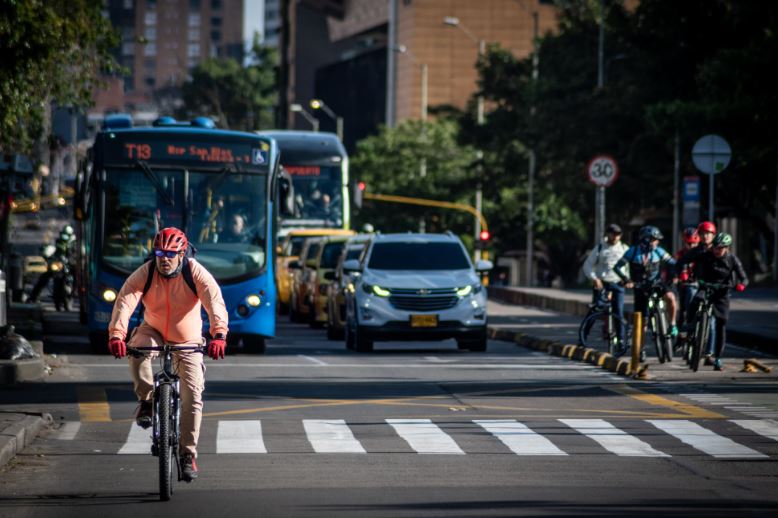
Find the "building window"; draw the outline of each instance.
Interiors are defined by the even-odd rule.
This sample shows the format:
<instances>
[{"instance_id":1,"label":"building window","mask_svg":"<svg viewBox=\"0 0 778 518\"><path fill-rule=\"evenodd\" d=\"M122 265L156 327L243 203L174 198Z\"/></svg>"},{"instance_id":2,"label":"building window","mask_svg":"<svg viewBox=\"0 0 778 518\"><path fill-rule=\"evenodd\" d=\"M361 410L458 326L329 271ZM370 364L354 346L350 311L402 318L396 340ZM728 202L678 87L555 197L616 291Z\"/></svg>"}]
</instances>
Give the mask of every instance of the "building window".
<instances>
[{"instance_id":1,"label":"building window","mask_svg":"<svg viewBox=\"0 0 778 518\"><path fill-rule=\"evenodd\" d=\"M155 40L156 38L156 28L154 27L146 27L144 33L145 38L148 40Z\"/></svg>"},{"instance_id":2,"label":"building window","mask_svg":"<svg viewBox=\"0 0 778 518\"><path fill-rule=\"evenodd\" d=\"M144 56L155 56L156 54L156 44L153 42L149 42L151 43L146 43L144 47Z\"/></svg>"},{"instance_id":3,"label":"building window","mask_svg":"<svg viewBox=\"0 0 778 518\"><path fill-rule=\"evenodd\" d=\"M147 8L147 9L152 10L156 8L157 2L156 0L146 0Z\"/></svg>"},{"instance_id":4,"label":"building window","mask_svg":"<svg viewBox=\"0 0 778 518\"><path fill-rule=\"evenodd\" d=\"M220 17L211 17L210 22L212 27L217 28L217 27L221 27L222 23L222 18Z\"/></svg>"},{"instance_id":5,"label":"building window","mask_svg":"<svg viewBox=\"0 0 778 518\"><path fill-rule=\"evenodd\" d=\"M200 0L189 0L189 9L192 11L199 11L200 9L201 4Z\"/></svg>"},{"instance_id":6,"label":"building window","mask_svg":"<svg viewBox=\"0 0 778 518\"><path fill-rule=\"evenodd\" d=\"M189 57L188 60L187 65L188 63L188 68L191 69L197 66L199 61L198 58L194 57ZM192 78L190 77L189 76L188 80Z\"/></svg>"},{"instance_id":7,"label":"building window","mask_svg":"<svg viewBox=\"0 0 778 518\"><path fill-rule=\"evenodd\" d=\"M145 71L149 73L153 73L156 67L156 60L153 58L145 58L144 61L144 67Z\"/></svg>"},{"instance_id":8,"label":"building window","mask_svg":"<svg viewBox=\"0 0 778 518\"><path fill-rule=\"evenodd\" d=\"M134 53L134 47L135 43L132 41L127 41L122 44L122 54L126 56L132 56Z\"/></svg>"},{"instance_id":9,"label":"building window","mask_svg":"<svg viewBox=\"0 0 778 518\"><path fill-rule=\"evenodd\" d=\"M190 28L188 32L188 38L190 42L196 42L200 40L200 32L199 28Z\"/></svg>"},{"instance_id":10,"label":"building window","mask_svg":"<svg viewBox=\"0 0 778 518\"><path fill-rule=\"evenodd\" d=\"M133 9L133 0L123 0L123 7L125 10L129 10Z\"/></svg>"},{"instance_id":11,"label":"building window","mask_svg":"<svg viewBox=\"0 0 778 518\"><path fill-rule=\"evenodd\" d=\"M132 92L134 89L134 76L130 75L131 76L126 76L124 79L124 91L127 92Z\"/></svg>"},{"instance_id":12,"label":"building window","mask_svg":"<svg viewBox=\"0 0 778 518\"><path fill-rule=\"evenodd\" d=\"M188 55L190 58L195 57L199 57L200 55L200 44L198 43L190 43L188 46Z\"/></svg>"},{"instance_id":13,"label":"building window","mask_svg":"<svg viewBox=\"0 0 778 518\"><path fill-rule=\"evenodd\" d=\"M155 85L155 78L153 77L146 77L144 81L146 85L146 86L151 87L153 88Z\"/></svg>"},{"instance_id":14,"label":"building window","mask_svg":"<svg viewBox=\"0 0 778 518\"><path fill-rule=\"evenodd\" d=\"M190 13L188 19L188 25L191 27L199 27L201 24L201 18L199 13Z\"/></svg>"},{"instance_id":15,"label":"building window","mask_svg":"<svg viewBox=\"0 0 778 518\"><path fill-rule=\"evenodd\" d=\"M157 16L156 12L146 12L144 17L144 21L145 25L149 26L150 25L156 25L157 17Z\"/></svg>"},{"instance_id":16,"label":"building window","mask_svg":"<svg viewBox=\"0 0 778 518\"><path fill-rule=\"evenodd\" d=\"M211 0L211 9L214 10L220 10L222 7L222 1L220 0Z\"/></svg>"},{"instance_id":17,"label":"building window","mask_svg":"<svg viewBox=\"0 0 778 518\"><path fill-rule=\"evenodd\" d=\"M219 31L211 31L211 40L214 42L219 42L221 39L221 32Z\"/></svg>"}]
</instances>

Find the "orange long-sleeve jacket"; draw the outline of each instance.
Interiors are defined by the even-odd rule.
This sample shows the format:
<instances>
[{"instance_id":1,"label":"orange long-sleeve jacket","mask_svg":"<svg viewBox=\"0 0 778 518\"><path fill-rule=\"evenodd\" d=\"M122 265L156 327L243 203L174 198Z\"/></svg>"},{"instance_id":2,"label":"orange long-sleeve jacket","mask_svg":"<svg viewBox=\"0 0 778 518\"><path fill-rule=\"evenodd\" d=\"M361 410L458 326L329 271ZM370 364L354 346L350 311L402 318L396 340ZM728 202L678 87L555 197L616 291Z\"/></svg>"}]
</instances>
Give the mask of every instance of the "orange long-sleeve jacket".
<instances>
[{"instance_id":1,"label":"orange long-sleeve jacket","mask_svg":"<svg viewBox=\"0 0 778 518\"><path fill-rule=\"evenodd\" d=\"M214 277L201 265L195 260L189 259L192 274L197 290L197 296L192 292L181 274L171 278L165 278L155 269L151 286L143 299L145 308L143 318L146 323L161 333L166 343L175 344L198 342L202 335L201 303L209 318L211 335L221 334L226 336L228 331L228 315L221 291ZM141 298L143 290L148 278L149 268L154 266L152 259L141 266L131 274L117 295L108 329L110 337L126 338L130 318Z\"/></svg>"}]
</instances>

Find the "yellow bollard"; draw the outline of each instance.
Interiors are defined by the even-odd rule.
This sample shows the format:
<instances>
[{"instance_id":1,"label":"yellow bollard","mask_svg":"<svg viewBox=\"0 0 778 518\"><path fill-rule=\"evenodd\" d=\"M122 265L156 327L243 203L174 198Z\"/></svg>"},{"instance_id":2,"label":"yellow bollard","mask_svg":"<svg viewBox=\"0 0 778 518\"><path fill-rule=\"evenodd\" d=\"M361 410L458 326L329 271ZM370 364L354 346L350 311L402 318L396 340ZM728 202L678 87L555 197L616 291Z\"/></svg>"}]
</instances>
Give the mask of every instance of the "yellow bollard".
<instances>
[{"instance_id":1,"label":"yellow bollard","mask_svg":"<svg viewBox=\"0 0 778 518\"><path fill-rule=\"evenodd\" d=\"M630 366L630 372L634 373L637 372L640 362L640 351L642 347L642 312L634 312L633 327L633 333L632 354Z\"/></svg>"}]
</instances>

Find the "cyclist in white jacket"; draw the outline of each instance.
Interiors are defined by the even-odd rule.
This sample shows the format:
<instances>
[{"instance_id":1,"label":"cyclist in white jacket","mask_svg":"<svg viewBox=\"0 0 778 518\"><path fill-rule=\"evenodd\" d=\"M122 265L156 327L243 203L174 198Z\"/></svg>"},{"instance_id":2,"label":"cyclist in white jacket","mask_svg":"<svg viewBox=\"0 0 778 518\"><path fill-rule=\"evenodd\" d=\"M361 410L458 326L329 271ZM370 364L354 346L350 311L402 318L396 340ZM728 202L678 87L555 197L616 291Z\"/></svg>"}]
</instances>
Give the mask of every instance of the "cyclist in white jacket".
<instances>
[{"instance_id":1,"label":"cyclist in white jacket","mask_svg":"<svg viewBox=\"0 0 778 518\"><path fill-rule=\"evenodd\" d=\"M589 254L582 267L584 275L593 282L593 304L606 304L607 296L611 292L611 302L618 324L617 324L620 345L620 349L624 351L625 345L624 295L625 291L620 279L613 269L616 264L622 257L629 247L621 241L622 230L617 224L610 224L606 229L605 237ZM626 276L629 272L624 272Z\"/></svg>"}]
</instances>

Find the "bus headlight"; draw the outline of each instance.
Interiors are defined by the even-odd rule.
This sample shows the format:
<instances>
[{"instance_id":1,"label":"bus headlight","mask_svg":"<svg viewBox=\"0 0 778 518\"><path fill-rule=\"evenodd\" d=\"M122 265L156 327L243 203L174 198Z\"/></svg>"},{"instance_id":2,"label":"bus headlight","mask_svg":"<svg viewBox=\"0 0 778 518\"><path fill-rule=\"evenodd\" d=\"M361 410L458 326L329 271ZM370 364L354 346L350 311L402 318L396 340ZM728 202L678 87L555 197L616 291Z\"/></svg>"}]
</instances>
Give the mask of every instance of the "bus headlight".
<instances>
[{"instance_id":1,"label":"bus headlight","mask_svg":"<svg viewBox=\"0 0 778 518\"><path fill-rule=\"evenodd\" d=\"M256 307L260 305L261 301L260 297L255 294L251 294L253 295L249 295L246 299L247 304L252 307Z\"/></svg>"},{"instance_id":2,"label":"bus headlight","mask_svg":"<svg viewBox=\"0 0 778 518\"><path fill-rule=\"evenodd\" d=\"M116 300L117 296L117 292L110 288L108 288L102 291L102 297L105 302L112 303Z\"/></svg>"}]
</instances>

